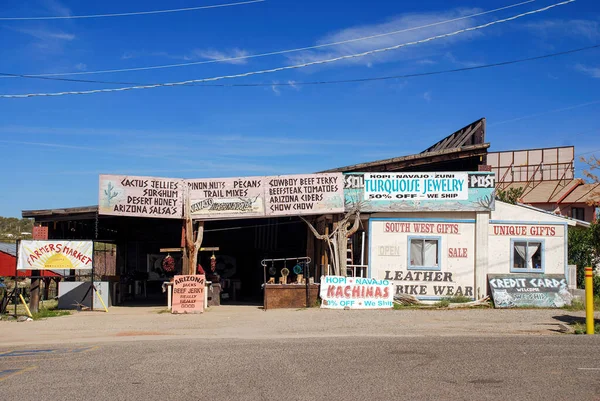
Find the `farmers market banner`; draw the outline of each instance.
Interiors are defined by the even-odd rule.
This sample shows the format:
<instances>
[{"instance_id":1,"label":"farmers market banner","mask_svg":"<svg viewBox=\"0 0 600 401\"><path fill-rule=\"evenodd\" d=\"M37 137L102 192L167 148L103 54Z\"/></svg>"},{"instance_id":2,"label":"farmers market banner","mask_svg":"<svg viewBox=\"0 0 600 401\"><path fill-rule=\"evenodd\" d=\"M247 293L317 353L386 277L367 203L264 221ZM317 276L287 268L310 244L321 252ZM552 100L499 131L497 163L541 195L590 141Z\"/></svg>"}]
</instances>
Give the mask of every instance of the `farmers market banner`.
<instances>
[{"instance_id":1,"label":"farmers market banner","mask_svg":"<svg viewBox=\"0 0 600 401\"><path fill-rule=\"evenodd\" d=\"M92 269L93 245L93 241L66 241L56 240L38 241L22 240L19 246L17 268L19 270L46 270L69 269Z\"/></svg>"},{"instance_id":2,"label":"farmers market banner","mask_svg":"<svg viewBox=\"0 0 600 401\"><path fill-rule=\"evenodd\" d=\"M393 307L393 286L391 282L387 280L379 280L367 278L334 276L321 276L320 295L322 301L321 308L336 309L385 309Z\"/></svg>"},{"instance_id":3,"label":"farmers market banner","mask_svg":"<svg viewBox=\"0 0 600 401\"><path fill-rule=\"evenodd\" d=\"M572 296L568 290L567 282L564 275L520 274L514 274L510 275L488 275L489 284L493 298L495 308L530 307L554 307L558 308L571 304Z\"/></svg>"}]
</instances>

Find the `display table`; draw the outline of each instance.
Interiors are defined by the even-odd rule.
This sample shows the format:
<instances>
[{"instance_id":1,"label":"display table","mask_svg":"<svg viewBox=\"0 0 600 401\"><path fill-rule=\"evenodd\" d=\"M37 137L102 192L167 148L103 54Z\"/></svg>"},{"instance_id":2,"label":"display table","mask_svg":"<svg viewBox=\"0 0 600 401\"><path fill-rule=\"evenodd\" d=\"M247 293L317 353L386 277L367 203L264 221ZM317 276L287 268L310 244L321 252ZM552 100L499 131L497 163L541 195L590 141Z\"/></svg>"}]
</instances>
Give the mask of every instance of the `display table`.
<instances>
[{"instance_id":1,"label":"display table","mask_svg":"<svg viewBox=\"0 0 600 401\"><path fill-rule=\"evenodd\" d=\"M304 284L266 284L264 287L264 309L289 308L300 308L309 307L315 305L319 295L319 284L312 284L308 286L309 290L309 302L307 306L307 286Z\"/></svg>"}]
</instances>

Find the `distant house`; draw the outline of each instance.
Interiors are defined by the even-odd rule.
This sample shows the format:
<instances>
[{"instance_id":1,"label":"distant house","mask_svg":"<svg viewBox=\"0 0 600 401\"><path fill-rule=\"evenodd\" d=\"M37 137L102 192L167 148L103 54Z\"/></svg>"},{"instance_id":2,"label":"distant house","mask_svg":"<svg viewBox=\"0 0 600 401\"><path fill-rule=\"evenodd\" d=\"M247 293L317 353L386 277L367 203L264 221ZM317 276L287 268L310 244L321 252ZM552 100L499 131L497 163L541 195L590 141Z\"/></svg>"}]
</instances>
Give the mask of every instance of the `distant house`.
<instances>
[{"instance_id":1,"label":"distant house","mask_svg":"<svg viewBox=\"0 0 600 401\"><path fill-rule=\"evenodd\" d=\"M16 244L12 243L0 243L0 277L7 276L15 276L16 260L16 254L17 256L16 248Z\"/></svg>"},{"instance_id":2,"label":"distant house","mask_svg":"<svg viewBox=\"0 0 600 401\"><path fill-rule=\"evenodd\" d=\"M492 172L496 174L498 190L523 189L519 202L560 215L588 222L596 221L600 216L600 183L590 184L581 179L574 178L574 165L575 151L573 146L567 147L518 150L513 151L489 152L487 156L487 160Z\"/></svg>"}]
</instances>

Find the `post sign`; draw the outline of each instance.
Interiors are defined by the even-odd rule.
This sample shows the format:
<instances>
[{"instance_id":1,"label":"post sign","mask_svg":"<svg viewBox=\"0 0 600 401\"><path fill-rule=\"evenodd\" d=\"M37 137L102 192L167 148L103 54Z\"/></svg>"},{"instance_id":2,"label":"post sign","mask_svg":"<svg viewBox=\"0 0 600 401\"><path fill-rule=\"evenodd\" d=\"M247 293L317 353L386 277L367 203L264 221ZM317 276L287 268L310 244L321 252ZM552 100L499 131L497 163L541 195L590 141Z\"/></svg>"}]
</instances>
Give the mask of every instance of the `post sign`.
<instances>
[{"instance_id":1,"label":"post sign","mask_svg":"<svg viewBox=\"0 0 600 401\"><path fill-rule=\"evenodd\" d=\"M202 179L187 180L186 183L188 187L190 202L190 213L193 218L229 218L241 216L242 217L261 217L265 215L264 202L264 182L262 177L246 177L242 178Z\"/></svg>"},{"instance_id":2,"label":"post sign","mask_svg":"<svg viewBox=\"0 0 600 401\"><path fill-rule=\"evenodd\" d=\"M92 269L93 245L93 241L75 241L53 240L40 241L32 240L22 240L19 245L19 249L17 267L18 270L49 270L72 269Z\"/></svg>"},{"instance_id":3,"label":"post sign","mask_svg":"<svg viewBox=\"0 0 600 401\"><path fill-rule=\"evenodd\" d=\"M488 279L494 302L495 308L530 307L535 307L558 308L571 304L572 296L568 290L567 282L564 275L520 274L514 274L510 275L488 275Z\"/></svg>"},{"instance_id":4,"label":"post sign","mask_svg":"<svg viewBox=\"0 0 600 401\"><path fill-rule=\"evenodd\" d=\"M341 173L297 175L265 177L266 215L270 216L303 215L337 213L343 213L345 204L344 200L343 177Z\"/></svg>"},{"instance_id":5,"label":"post sign","mask_svg":"<svg viewBox=\"0 0 600 401\"><path fill-rule=\"evenodd\" d=\"M183 180L177 179L129 176L107 175L101 175L99 185L99 214L106 215L164 218L174 218L179 219L183 217L183 195L184 189Z\"/></svg>"},{"instance_id":6,"label":"post sign","mask_svg":"<svg viewBox=\"0 0 600 401\"><path fill-rule=\"evenodd\" d=\"M344 175L344 193L346 204L352 204L362 202L362 212L461 211L490 211L494 209L495 177L493 173L481 172L427 172L409 173L405 172L389 173L349 173Z\"/></svg>"},{"instance_id":7,"label":"post sign","mask_svg":"<svg viewBox=\"0 0 600 401\"><path fill-rule=\"evenodd\" d=\"M176 275L174 278L173 292L172 309L172 313L202 313L204 310L205 275Z\"/></svg>"},{"instance_id":8,"label":"post sign","mask_svg":"<svg viewBox=\"0 0 600 401\"><path fill-rule=\"evenodd\" d=\"M321 308L332 309L388 309L393 307L393 286L391 282L387 280L379 280L367 278L334 276L321 276L320 295L322 301Z\"/></svg>"}]
</instances>

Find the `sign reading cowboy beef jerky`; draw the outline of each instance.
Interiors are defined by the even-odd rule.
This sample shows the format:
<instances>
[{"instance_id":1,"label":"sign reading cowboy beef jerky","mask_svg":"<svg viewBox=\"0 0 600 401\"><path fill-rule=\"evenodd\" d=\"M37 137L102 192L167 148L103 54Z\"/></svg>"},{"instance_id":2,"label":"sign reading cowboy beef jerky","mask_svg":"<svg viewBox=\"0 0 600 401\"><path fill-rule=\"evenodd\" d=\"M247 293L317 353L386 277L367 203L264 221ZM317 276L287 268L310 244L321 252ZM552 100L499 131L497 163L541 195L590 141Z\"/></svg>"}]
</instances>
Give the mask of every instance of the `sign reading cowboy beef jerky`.
<instances>
[{"instance_id":1,"label":"sign reading cowboy beef jerky","mask_svg":"<svg viewBox=\"0 0 600 401\"><path fill-rule=\"evenodd\" d=\"M266 212L267 216L290 215L302 215L336 213L343 213L345 204L344 200L343 177L341 173L297 175L265 177L265 194Z\"/></svg>"},{"instance_id":2,"label":"sign reading cowboy beef jerky","mask_svg":"<svg viewBox=\"0 0 600 401\"><path fill-rule=\"evenodd\" d=\"M188 186L190 201L190 212L193 218L227 218L241 216L245 217L264 216L264 189L262 177L246 177L242 178L202 179L186 180Z\"/></svg>"},{"instance_id":3,"label":"sign reading cowboy beef jerky","mask_svg":"<svg viewBox=\"0 0 600 401\"><path fill-rule=\"evenodd\" d=\"M489 284L493 297L495 308L528 307L554 307L558 308L571 304L572 296L568 290L567 283L564 275L516 274L510 275L488 275Z\"/></svg>"},{"instance_id":4,"label":"sign reading cowboy beef jerky","mask_svg":"<svg viewBox=\"0 0 600 401\"><path fill-rule=\"evenodd\" d=\"M99 214L104 215L132 216L141 217L166 218L182 218L183 214L182 206L184 189L182 180L150 177L106 175L101 175L99 185Z\"/></svg>"}]
</instances>

